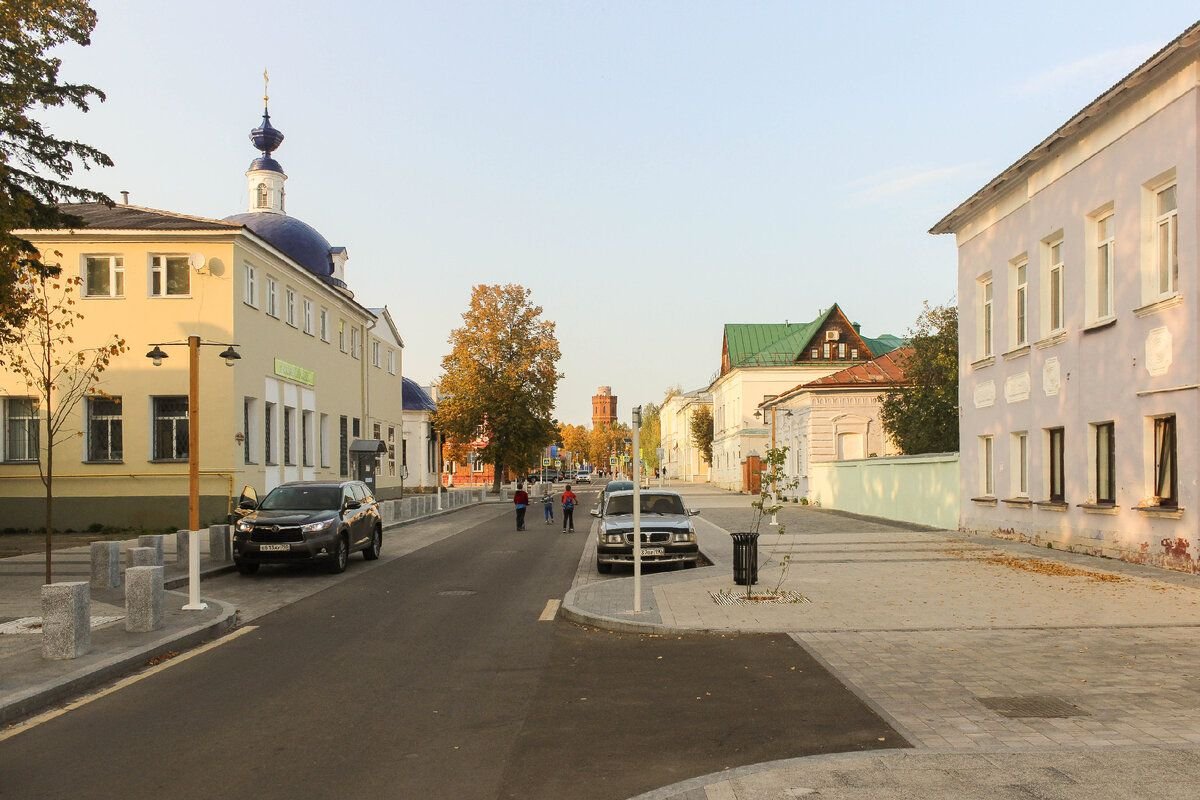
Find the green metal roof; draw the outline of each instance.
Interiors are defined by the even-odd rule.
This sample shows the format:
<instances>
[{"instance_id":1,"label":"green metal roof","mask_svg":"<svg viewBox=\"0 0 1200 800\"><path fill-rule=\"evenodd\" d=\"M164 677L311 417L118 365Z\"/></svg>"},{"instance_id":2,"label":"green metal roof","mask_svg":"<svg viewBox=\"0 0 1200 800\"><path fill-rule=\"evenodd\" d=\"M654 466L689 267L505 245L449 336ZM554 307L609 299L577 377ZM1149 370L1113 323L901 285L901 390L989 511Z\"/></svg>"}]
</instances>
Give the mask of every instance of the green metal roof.
<instances>
[{"instance_id":1,"label":"green metal roof","mask_svg":"<svg viewBox=\"0 0 1200 800\"><path fill-rule=\"evenodd\" d=\"M840 311L836 303L817 318L805 323L728 324L724 325L724 337L729 359L730 368L754 366L780 366L795 363L835 310ZM872 357L878 357L902 345L902 339L890 334L886 334L874 339L861 337L871 350Z\"/></svg>"}]
</instances>

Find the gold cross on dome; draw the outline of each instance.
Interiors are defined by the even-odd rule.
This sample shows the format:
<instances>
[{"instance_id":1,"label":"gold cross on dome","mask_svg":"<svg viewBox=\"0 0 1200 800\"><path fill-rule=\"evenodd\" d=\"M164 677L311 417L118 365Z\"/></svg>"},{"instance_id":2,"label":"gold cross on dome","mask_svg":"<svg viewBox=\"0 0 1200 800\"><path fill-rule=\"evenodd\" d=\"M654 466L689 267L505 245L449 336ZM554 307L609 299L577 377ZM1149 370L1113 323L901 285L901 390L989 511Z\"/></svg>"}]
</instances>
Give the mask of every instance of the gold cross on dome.
<instances>
[{"instance_id":1,"label":"gold cross on dome","mask_svg":"<svg viewBox=\"0 0 1200 800\"><path fill-rule=\"evenodd\" d=\"M264 81L264 104L268 103L268 96L269 74L267 69L264 69L263 75Z\"/></svg>"}]
</instances>

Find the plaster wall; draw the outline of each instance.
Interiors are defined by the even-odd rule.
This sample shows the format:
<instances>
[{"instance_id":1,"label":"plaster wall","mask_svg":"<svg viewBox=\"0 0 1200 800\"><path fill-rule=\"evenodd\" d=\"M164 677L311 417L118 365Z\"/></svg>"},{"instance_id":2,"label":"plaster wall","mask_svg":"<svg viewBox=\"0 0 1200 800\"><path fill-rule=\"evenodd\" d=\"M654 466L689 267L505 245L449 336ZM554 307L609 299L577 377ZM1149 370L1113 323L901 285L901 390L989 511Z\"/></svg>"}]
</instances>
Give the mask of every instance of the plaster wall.
<instances>
[{"instance_id":1,"label":"plaster wall","mask_svg":"<svg viewBox=\"0 0 1200 800\"><path fill-rule=\"evenodd\" d=\"M810 469L809 500L824 507L951 530L956 527L960 508L960 494L958 478L958 454L935 454L813 463Z\"/></svg>"}]
</instances>

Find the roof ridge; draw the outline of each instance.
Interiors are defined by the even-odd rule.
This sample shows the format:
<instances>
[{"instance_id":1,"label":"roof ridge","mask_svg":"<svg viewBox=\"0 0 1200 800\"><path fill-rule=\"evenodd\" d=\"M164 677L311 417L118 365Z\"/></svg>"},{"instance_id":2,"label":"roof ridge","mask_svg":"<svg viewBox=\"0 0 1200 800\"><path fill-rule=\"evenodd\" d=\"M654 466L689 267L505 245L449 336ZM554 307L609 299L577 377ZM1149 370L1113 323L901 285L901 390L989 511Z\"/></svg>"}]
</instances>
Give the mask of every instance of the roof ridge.
<instances>
[{"instance_id":1,"label":"roof ridge","mask_svg":"<svg viewBox=\"0 0 1200 800\"><path fill-rule=\"evenodd\" d=\"M96 205L105 206L111 209L128 209L161 215L178 219L222 225L232 228L240 228L246 226L227 222L225 220L184 213L125 203L115 203L109 207L104 203L59 203L59 208L66 207L90 205Z\"/></svg>"}]
</instances>

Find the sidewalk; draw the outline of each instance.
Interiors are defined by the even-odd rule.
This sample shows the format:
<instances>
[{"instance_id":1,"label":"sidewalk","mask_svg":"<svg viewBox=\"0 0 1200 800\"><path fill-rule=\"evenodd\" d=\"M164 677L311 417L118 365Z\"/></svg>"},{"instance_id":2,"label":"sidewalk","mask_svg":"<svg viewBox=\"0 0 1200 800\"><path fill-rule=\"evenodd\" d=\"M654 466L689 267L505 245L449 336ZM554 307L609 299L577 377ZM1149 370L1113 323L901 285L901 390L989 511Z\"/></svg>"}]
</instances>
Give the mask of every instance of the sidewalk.
<instances>
[{"instance_id":1,"label":"sidewalk","mask_svg":"<svg viewBox=\"0 0 1200 800\"><path fill-rule=\"evenodd\" d=\"M164 627L152 633L129 634L124 627L124 590L91 590L92 650L82 658L52 662L41 657L41 637L37 627L41 613L40 589L44 582L44 552L0 559L0 726L147 665L153 659L190 648L224 634L245 621L320 590L366 567L360 563L343 576L312 575L310 570L296 570L298 581L252 582L233 574L234 563L210 560L207 530L200 533L202 595L209 608L205 611L181 611L187 600L187 572L176 564L175 537L169 534L164 541L165 582L166 592ZM384 556L373 564L377 566L454 532L458 526L439 522L445 515L472 508L487 509L486 513L500 513L492 502L468 503L461 492L452 500L443 492L443 510L438 511L433 496L412 516L399 519L394 506L386 513ZM53 577L55 581L88 581L90 577L90 549L85 546L53 551ZM137 546L137 539L121 541L122 565L126 548ZM406 527L415 523L428 523L419 530Z\"/></svg>"},{"instance_id":2,"label":"sidewalk","mask_svg":"<svg viewBox=\"0 0 1200 800\"><path fill-rule=\"evenodd\" d=\"M1200 577L995 540L794 506L780 512L785 534L761 527L758 593L778 588L792 592L797 603L738 603L746 588L732 584L728 530L748 527L750 498L704 487L683 487L688 505L703 509L696 521L702 549L715 566L643 576L642 614L632 614L632 578L598 579L584 573L563 602L564 616L587 625L645 633L786 632L913 744L914 749L889 755L851 755L741 768L733 781L728 772L647 794L646 798L784 798L818 793L822 797L1174 797L1184 788L1195 797L1194 778L1183 778L1200 757L1200 659ZM792 562L783 576L784 556Z\"/></svg>"}]
</instances>

